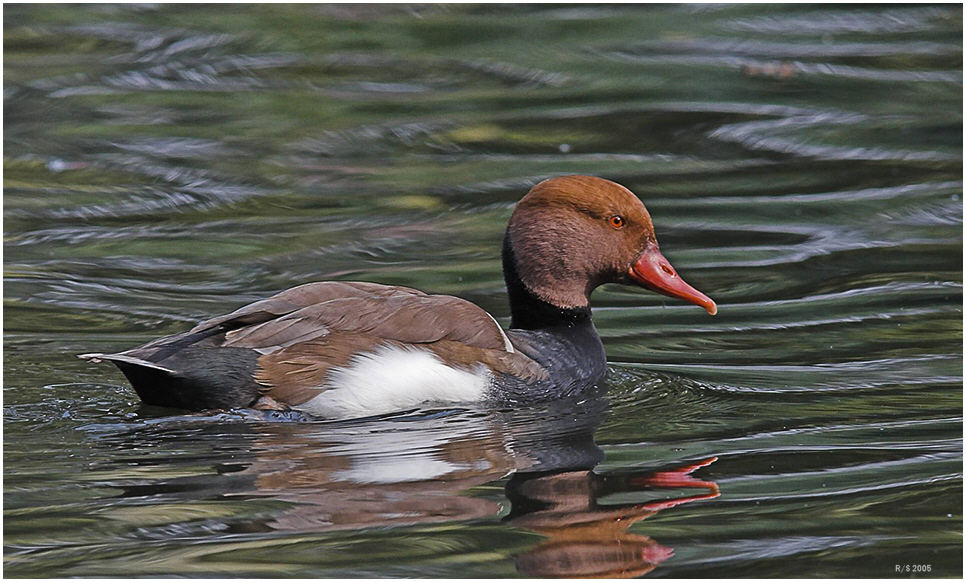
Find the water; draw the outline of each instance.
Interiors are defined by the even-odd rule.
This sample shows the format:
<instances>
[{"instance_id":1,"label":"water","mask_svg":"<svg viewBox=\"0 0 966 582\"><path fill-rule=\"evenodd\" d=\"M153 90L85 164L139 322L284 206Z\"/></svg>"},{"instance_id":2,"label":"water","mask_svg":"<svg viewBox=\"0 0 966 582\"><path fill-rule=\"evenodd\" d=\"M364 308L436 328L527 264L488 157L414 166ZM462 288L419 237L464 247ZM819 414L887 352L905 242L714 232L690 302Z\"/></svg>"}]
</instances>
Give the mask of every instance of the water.
<instances>
[{"instance_id":1,"label":"water","mask_svg":"<svg viewBox=\"0 0 966 582\"><path fill-rule=\"evenodd\" d=\"M550 576L605 575L686 577L962 575L962 12L961 6L338 6L6 5L4 23L4 564L6 576ZM78 361L76 353L124 349L288 287L317 279L368 280L463 296L508 321L497 250L512 205L536 180L563 173L589 173L617 180L642 196L655 220L663 251L689 281L719 302L719 316L636 289L605 287L594 296L595 317L610 360L607 395L507 411L429 409L349 422L305 422L238 411L198 416L143 409L116 369Z\"/></svg>"}]
</instances>

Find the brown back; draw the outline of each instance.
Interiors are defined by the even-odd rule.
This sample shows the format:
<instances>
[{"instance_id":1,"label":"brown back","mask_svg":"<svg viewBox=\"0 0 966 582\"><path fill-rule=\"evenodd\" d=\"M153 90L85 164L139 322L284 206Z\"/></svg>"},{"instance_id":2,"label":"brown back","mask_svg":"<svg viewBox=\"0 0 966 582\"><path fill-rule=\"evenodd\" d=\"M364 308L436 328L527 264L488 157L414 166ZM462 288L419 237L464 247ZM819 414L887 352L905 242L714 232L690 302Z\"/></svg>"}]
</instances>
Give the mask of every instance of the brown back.
<instances>
[{"instance_id":1,"label":"brown back","mask_svg":"<svg viewBox=\"0 0 966 582\"><path fill-rule=\"evenodd\" d=\"M507 338L497 323L482 309L463 299L444 295L431 295L409 288L357 282L319 282L299 286L241 308L232 313L202 322L190 331L199 332L222 324L234 328L226 334L223 345L227 347L245 347L269 353L278 349L335 333L349 332L406 343L429 343L448 340L482 348L506 350Z\"/></svg>"}]
</instances>

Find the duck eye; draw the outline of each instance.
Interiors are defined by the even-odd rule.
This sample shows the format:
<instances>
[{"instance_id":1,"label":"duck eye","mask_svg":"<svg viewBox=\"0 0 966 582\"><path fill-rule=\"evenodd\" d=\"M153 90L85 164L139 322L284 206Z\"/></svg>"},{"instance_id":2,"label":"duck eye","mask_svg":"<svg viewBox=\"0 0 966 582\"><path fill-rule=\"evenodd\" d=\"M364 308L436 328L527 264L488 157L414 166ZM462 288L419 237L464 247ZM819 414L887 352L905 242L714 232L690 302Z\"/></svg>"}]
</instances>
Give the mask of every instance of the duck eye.
<instances>
[{"instance_id":1,"label":"duck eye","mask_svg":"<svg viewBox=\"0 0 966 582\"><path fill-rule=\"evenodd\" d=\"M619 215L614 215L609 218L608 221L611 226L618 229L623 228L625 224L625 221L623 217Z\"/></svg>"}]
</instances>

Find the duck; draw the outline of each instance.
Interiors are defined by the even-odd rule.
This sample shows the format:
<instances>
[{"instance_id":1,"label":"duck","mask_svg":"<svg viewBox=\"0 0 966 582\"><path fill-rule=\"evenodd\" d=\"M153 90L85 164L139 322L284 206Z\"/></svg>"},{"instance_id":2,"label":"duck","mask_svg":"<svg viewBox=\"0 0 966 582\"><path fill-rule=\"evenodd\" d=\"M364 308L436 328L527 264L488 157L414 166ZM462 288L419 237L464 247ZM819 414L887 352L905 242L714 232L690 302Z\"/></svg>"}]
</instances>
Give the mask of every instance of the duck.
<instances>
[{"instance_id":1,"label":"duck","mask_svg":"<svg viewBox=\"0 0 966 582\"><path fill-rule=\"evenodd\" d=\"M474 403L513 406L572 396L600 387L606 371L606 352L591 315L590 295L599 285L614 283L640 287L702 307L713 316L718 310L713 300L684 281L659 249L651 217L641 200L623 185L598 177L568 174L539 182L514 206L503 240L502 263L510 311L510 326L505 330L490 313L462 298L370 282L326 281L303 284L199 323L186 332L163 337L118 353L86 353L79 356L93 362L110 361L120 369L144 404L193 411L244 409L296 412L319 418L355 418L394 413L432 405L453 406Z\"/></svg>"}]
</instances>

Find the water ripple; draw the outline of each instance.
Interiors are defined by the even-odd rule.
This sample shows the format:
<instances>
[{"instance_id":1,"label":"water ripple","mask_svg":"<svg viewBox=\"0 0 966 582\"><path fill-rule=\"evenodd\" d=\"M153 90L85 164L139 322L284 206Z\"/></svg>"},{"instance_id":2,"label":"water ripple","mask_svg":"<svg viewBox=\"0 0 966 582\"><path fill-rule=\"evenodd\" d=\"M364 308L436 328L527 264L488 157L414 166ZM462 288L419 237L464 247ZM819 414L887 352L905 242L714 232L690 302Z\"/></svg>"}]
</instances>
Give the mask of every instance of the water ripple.
<instances>
[{"instance_id":1,"label":"water ripple","mask_svg":"<svg viewBox=\"0 0 966 582\"><path fill-rule=\"evenodd\" d=\"M716 364L712 366L654 363L644 364L622 363L622 366L652 370L673 372L694 377L706 378L709 382L707 389L738 393L812 393L866 390L899 386L954 385L961 382L961 377L954 374L941 375L934 372L937 363L949 363L950 373L958 364L961 370L962 362L958 356L937 355L907 358L892 358L869 361L851 361L839 363L819 363L807 365L794 365ZM730 378L741 379L731 383Z\"/></svg>"},{"instance_id":2,"label":"water ripple","mask_svg":"<svg viewBox=\"0 0 966 582\"><path fill-rule=\"evenodd\" d=\"M801 36L821 34L835 34L858 33L867 34L927 32L935 30L937 23L955 18L955 12L945 7L916 7L912 8L895 8L879 11L856 9L845 11L832 11L818 10L801 14L737 18L720 23L722 28L744 32L768 33Z\"/></svg>"},{"instance_id":3,"label":"water ripple","mask_svg":"<svg viewBox=\"0 0 966 582\"><path fill-rule=\"evenodd\" d=\"M879 147L855 147L815 144L806 139L796 139L769 135L773 131L827 126L855 125L867 120L866 115L823 112L815 115L796 116L779 119L745 122L721 126L709 133L709 137L740 144L749 149L771 151L784 154L830 160L897 161L958 161L962 158L955 154L932 151L892 150Z\"/></svg>"},{"instance_id":4,"label":"water ripple","mask_svg":"<svg viewBox=\"0 0 966 582\"><path fill-rule=\"evenodd\" d=\"M687 53L702 53L764 56L774 59L791 58L872 57L898 55L935 55L940 56L957 55L962 52L961 46L956 44L921 41L899 42L837 42L833 41L809 43L772 42L757 40L739 39L717 39L705 37L699 40L666 40L645 42L635 45L622 47L621 51L630 55L639 54L650 54L661 51Z\"/></svg>"}]
</instances>

